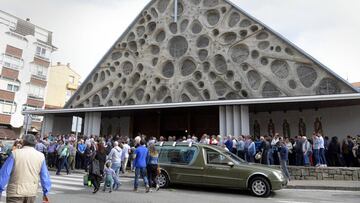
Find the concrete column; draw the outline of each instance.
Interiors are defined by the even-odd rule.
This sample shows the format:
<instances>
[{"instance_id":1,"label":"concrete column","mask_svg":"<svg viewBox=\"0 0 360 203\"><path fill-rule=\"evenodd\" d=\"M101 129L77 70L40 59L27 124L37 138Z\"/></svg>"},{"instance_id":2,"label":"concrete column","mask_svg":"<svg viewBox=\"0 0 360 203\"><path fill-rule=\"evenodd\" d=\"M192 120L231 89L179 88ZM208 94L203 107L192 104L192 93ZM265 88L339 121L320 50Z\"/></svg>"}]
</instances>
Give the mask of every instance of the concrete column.
<instances>
[{"instance_id":1,"label":"concrete column","mask_svg":"<svg viewBox=\"0 0 360 203\"><path fill-rule=\"evenodd\" d=\"M234 133L234 130L233 125L234 127L233 123L234 125L233 116L233 106L226 106L226 136L231 135L235 134Z\"/></svg>"},{"instance_id":2,"label":"concrete column","mask_svg":"<svg viewBox=\"0 0 360 203\"><path fill-rule=\"evenodd\" d=\"M225 106L219 106L219 135L224 136L226 135L226 110Z\"/></svg>"},{"instance_id":3,"label":"concrete column","mask_svg":"<svg viewBox=\"0 0 360 203\"><path fill-rule=\"evenodd\" d=\"M241 134L244 135L250 135L250 127L249 110L249 106L247 105L242 105L240 106L241 114L240 112L241 118Z\"/></svg>"},{"instance_id":4,"label":"concrete column","mask_svg":"<svg viewBox=\"0 0 360 203\"><path fill-rule=\"evenodd\" d=\"M87 112L89 113L85 113L84 131L84 135L89 136L93 135L98 136L100 135L101 121L101 112Z\"/></svg>"},{"instance_id":5,"label":"concrete column","mask_svg":"<svg viewBox=\"0 0 360 203\"><path fill-rule=\"evenodd\" d=\"M233 135L237 136L241 135L241 123L240 106L238 105L234 105L233 108L233 119L234 133Z\"/></svg>"},{"instance_id":6,"label":"concrete column","mask_svg":"<svg viewBox=\"0 0 360 203\"><path fill-rule=\"evenodd\" d=\"M48 133L53 132L54 122L54 115L50 114L46 114L44 117L42 124L41 133L41 137L43 137L48 134Z\"/></svg>"}]
</instances>

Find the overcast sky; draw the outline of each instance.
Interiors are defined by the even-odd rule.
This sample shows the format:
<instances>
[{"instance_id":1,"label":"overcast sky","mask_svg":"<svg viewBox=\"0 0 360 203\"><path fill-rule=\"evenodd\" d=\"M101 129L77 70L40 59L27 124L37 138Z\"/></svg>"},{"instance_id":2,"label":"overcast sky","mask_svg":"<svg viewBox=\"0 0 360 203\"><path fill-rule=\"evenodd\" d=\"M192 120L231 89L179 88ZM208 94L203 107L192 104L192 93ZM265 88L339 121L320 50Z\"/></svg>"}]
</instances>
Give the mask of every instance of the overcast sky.
<instances>
[{"instance_id":1,"label":"overcast sky","mask_svg":"<svg viewBox=\"0 0 360 203\"><path fill-rule=\"evenodd\" d=\"M360 81L360 68L358 60L360 61L360 0L354 0L235 0L231 0L237 5L281 34L344 78L352 82ZM53 62L71 63L72 67L81 75L83 80L95 66L116 40L150 0L0 0L0 9L24 19L29 17L33 23L54 32L54 43L59 49L53 56Z\"/></svg>"}]
</instances>

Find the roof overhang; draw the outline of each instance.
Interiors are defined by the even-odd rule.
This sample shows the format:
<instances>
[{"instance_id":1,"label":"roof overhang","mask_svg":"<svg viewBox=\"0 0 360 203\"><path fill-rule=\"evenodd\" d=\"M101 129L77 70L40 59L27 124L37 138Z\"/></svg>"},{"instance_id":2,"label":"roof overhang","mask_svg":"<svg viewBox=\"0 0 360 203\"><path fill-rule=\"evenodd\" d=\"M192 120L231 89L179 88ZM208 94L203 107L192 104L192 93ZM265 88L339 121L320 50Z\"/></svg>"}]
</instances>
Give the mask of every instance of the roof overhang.
<instances>
[{"instance_id":1,"label":"roof overhang","mask_svg":"<svg viewBox=\"0 0 360 203\"><path fill-rule=\"evenodd\" d=\"M327 95L307 96L291 97L269 98L248 99L236 100L225 100L205 101L193 102L171 103L164 103L154 104L138 105L116 106L102 107L80 108L63 109L43 110L29 110L23 111L23 114L41 115L50 114L66 114L77 113L94 112L115 111L138 110L153 109L176 108L196 107L209 106L235 105L242 105L265 104L293 103L306 102L313 102L332 101L355 100L359 100L360 105L360 93L355 93L353 94L347 94Z\"/></svg>"}]
</instances>

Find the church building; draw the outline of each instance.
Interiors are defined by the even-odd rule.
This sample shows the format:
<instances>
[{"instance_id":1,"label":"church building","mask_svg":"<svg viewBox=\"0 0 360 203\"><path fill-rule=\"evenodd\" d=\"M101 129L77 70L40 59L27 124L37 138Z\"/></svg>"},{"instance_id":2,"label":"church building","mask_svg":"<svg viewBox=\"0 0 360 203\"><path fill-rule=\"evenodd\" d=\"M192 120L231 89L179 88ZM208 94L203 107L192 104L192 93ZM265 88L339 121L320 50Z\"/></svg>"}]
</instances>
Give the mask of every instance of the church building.
<instances>
[{"instance_id":1,"label":"church building","mask_svg":"<svg viewBox=\"0 0 360 203\"><path fill-rule=\"evenodd\" d=\"M53 133L70 133L73 115L83 117L82 133L86 135L119 135L132 137L140 132L149 136L181 136L189 134L199 136L205 133L212 135L271 135L276 132L289 137L300 135L311 136L313 131L321 132L328 137L337 136L341 138L349 134L353 135L360 134L360 93L352 85L278 33L250 15L229 0L151 0L109 50L88 76L63 109L54 110L26 111L24 113L44 116L42 134Z\"/></svg>"}]
</instances>

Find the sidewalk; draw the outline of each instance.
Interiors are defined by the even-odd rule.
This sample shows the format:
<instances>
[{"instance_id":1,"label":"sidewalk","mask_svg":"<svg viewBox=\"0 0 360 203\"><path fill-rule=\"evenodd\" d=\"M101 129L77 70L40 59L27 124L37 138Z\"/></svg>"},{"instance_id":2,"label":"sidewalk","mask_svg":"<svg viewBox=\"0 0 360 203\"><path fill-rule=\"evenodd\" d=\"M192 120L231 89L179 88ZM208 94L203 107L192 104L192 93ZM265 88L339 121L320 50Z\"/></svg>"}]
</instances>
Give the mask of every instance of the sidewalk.
<instances>
[{"instance_id":1,"label":"sidewalk","mask_svg":"<svg viewBox=\"0 0 360 203\"><path fill-rule=\"evenodd\" d=\"M308 189L329 190L341 190L356 191L360 191L360 181L337 181L317 180L292 180L288 183L287 188L292 189Z\"/></svg>"},{"instance_id":2,"label":"sidewalk","mask_svg":"<svg viewBox=\"0 0 360 203\"><path fill-rule=\"evenodd\" d=\"M360 191L360 181L339 181L319 180L291 180L288 184L286 188L291 189L295 189L324 190L339 190L356 191ZM128 172L124 174L119 175L121 176L119 177L134 178L134 172ZM84 170L74 170L73 173L85 174ZM50 171L55 171L54 169L50 169Z\"/></svg>"}]
</instances>

